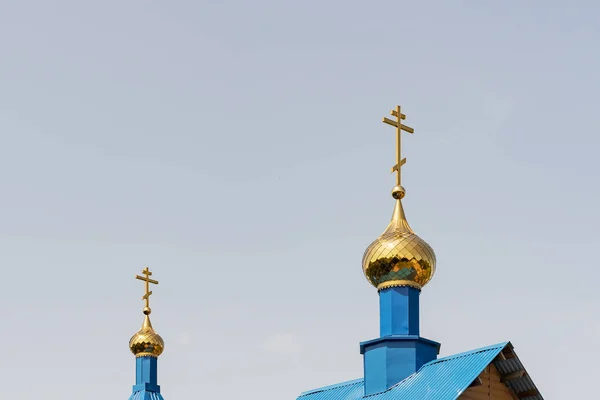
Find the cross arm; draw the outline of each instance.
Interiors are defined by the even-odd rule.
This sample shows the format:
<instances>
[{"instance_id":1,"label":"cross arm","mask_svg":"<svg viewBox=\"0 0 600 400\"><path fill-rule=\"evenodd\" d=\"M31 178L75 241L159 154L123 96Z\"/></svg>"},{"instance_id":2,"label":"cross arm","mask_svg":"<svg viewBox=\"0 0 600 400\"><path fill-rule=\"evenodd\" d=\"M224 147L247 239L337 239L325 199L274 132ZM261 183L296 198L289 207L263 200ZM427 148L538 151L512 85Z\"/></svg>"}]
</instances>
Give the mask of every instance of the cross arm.
<instances>
[{"instance_id":1,"label":"cross arm","mask_svg":"<svg viewBox=\"0 0 600 400\"><path fill-rule=\"evenodd\" d=\"M151 279L147 277L142 277L138 275L136 275L136 279L148 282L154 284L159 284L159 282L155 280Z\"/></svg>"}]
</instances>

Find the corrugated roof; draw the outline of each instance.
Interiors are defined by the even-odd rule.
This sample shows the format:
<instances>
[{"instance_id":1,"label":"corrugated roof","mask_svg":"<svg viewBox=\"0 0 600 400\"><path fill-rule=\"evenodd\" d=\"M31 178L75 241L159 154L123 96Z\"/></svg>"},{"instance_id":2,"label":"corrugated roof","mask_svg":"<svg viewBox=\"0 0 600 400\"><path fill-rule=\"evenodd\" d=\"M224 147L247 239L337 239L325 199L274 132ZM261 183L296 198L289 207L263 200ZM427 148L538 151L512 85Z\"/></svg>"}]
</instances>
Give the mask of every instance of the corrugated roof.
<instances>
[{"instance_id":1,"label":"corrugated roof","mask_svg":"<svg viewBox=\"0 0 600 400\"><path fill-rule=\"evenodd\" d=\"M499 357L495 359L494 364L502 376L511 376L512 379L506 380L505 384L515 393L520 394L519 398L522 400L543 400L542 396L539 392L530 376L528 375L526 370L514 351L512 345L509 343L503 350ZM529 392L529 396L525 394Z\"/></svg>"},{"instance_id":2,"label":"corrugated roof","mask_svg":"<svg viewBox=\"0 0 600 400\"><path fill-rule=\"evenodd\" d=\"M364 397L363 379L351 381L306 392L299 395L298 400L356 400L364 398L371 400L456 400L484 370L492 361L503 376L525 370L514 353L509 342L499 344L470 351L438 359L425 364L415 373L387 390L383 392ZM508 381L506 385L517 393L526 392L537 392L531 396L522 398L528 400L543 400L528 375L525 372L523 376Z\"/></svg>"},{"instance_id":3,"label":"corrugated roof","mask_svg":"<svg viewBox=\"0 0 600 400\"><path fill-rule=\"evenodd\" d=\"M130 396L129 400L164 400L160 393L159 393L143 390L135 392Z\"/></svg>"}]
</instances>

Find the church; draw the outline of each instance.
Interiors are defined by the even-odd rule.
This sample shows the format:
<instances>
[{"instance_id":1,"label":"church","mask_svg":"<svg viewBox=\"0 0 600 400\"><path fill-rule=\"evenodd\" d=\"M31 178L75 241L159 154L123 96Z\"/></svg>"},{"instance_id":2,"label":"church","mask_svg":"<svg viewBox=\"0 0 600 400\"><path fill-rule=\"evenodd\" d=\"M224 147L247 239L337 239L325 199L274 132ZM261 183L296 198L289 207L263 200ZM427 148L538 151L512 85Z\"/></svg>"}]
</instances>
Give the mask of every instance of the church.
<instances>
[{"instance_id":1,"label":"church","mask_svg":"<svg viewBox=\"0 0 600 400\"><path fill-rule=\"evenodd\" d=\"M301 394L296 400L356 400L366 398L374 400L482 400L486 399L507 400L543 400L542 396L516 353L512 344L508 341L438 359L441 344L421 336L419 324L419 299L422 289L433 277L436 265L436 258L433 249L413 231L407 221L402 203L405 191L401 184L401 169L407 160L401 156L401 131L413 134L414 130L402 122L406 117L398 106L390 112L395 119L383 118L383 122L396 128L396 164L391 171L396 173L396 185L391 192L395 203L391 221L383 233L367 247L362 260L363 271L367 280L376 288L379 296L380 337L360 343L360 352L363 356L364 377L307 391Z\"/></svg>"},{"instance_id":2,"label":"church","mask_svg":"<svg viewBox=\"0 0 600 400\"><path fill-rule=\"evenodd\" d=\"M380 337L360 343L360 352L363 356L364 374L362 378L307 391L301 394L296 400L357 400L365 398L376 400L482 400L486 399L505 400L544 400L512 346L508 341L438 359L441 344L421 336L419 324L419 299L423 288L433 277L436 265L435 253L429 244L419 237L408 224L402 204L406 191L401 184L401 169L407 160L401 156L401 131L413 134L414 130L402 122L406 117L399 106L390 112L395 119L383 118L383 122L396 128L396 163L392 170L396 175L396 184L392 191L395 204L390 222L382 234L366 248L362 262L363 271L369 283L377 289L379 298ZM129 346L136 359L135 385L128 400L163 400L158 383L158 357L163 353L164 341L150 323L150 284L158 284L157 280L151 279L152 272L146 268L135 278L145 283L143 322L141 329L130 339Z\"/></svg>"}]
</instances>

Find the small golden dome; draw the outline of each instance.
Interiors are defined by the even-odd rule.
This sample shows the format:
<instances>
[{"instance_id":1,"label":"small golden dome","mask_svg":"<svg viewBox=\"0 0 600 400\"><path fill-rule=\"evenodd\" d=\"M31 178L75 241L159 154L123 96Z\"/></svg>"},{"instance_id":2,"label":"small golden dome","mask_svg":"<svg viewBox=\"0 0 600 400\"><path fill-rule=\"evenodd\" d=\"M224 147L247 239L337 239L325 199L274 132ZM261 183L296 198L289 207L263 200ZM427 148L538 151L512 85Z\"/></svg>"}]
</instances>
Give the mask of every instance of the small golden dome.
<instances>
[{"instance_id":1,"label":"small golden dome","mask_svg":"<svg viewBox=\"0 0 600 400\"><path fill-rule=\"evenodd\" d=\"M157 357L161 355L164 349L164 342L160 335L157 334L152 327L148 313L146 315L141 329L130 339L129 348L136 357L149 356Z\"/></svg>"},{"instance_id":2,"label":"small golden dome","mask_svg":"<svg viewBox=\"0 0 600 400\"><path fill-rule=\"evenodd\" d=\"M433 249L422 239L413 232L406 219L401 201L404 190L392 194L397 199L392 219L390 223L382 235L369 245L364 254L362 262L364 273L369 282L379 290L396 286L409 286L420 289L430 281L435 271L436 258Z\"/></svg>"}]
</instances>

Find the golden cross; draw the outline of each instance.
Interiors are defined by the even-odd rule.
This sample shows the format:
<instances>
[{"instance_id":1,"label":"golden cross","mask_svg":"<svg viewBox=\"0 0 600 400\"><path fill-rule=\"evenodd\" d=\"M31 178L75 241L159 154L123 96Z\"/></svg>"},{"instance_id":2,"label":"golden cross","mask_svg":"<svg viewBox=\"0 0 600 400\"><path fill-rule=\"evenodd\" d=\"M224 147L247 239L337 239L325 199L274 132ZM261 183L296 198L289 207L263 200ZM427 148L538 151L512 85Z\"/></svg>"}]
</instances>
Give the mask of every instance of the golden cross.
<instances>
[{"instance_id":1,"label":"golden cross","mask_svg":"<svg viewBox=\"0 0 600 400\"><path fill-rule=\"evenodd\" d=\"M391 172L397 172L397 186L401 186L401 168L406 162L406 158L401 158L401 131L405 131L411 134L414 134L414 129L401 123L402 120L406 119L406 115L401 113L401 107L397 106L395 110L391 110L391 115L396 117L396 121L384 117L383 122L390 125L396 127L396 164L392 168Z\"/></svg>"},{"instance_id":2,"label":"golden cross","mask_svg":"<svg viewBox=\"0 0 600 400\"><path fill-rule=\"evenodd\" d=\"M158 284L159 282L155 280L149 278L152 274L148 268L147 266L142 272L145 276L144 277L137 275L136 275L135 279L141 280L145 282L145 294L142 298L142 300L145 300L145 306L148 310L148 314L150 309L149 306L149 298L152 293L153 292L149 290L149 285L150 283L154 284Z\"/></svg>"}]
</instances>

